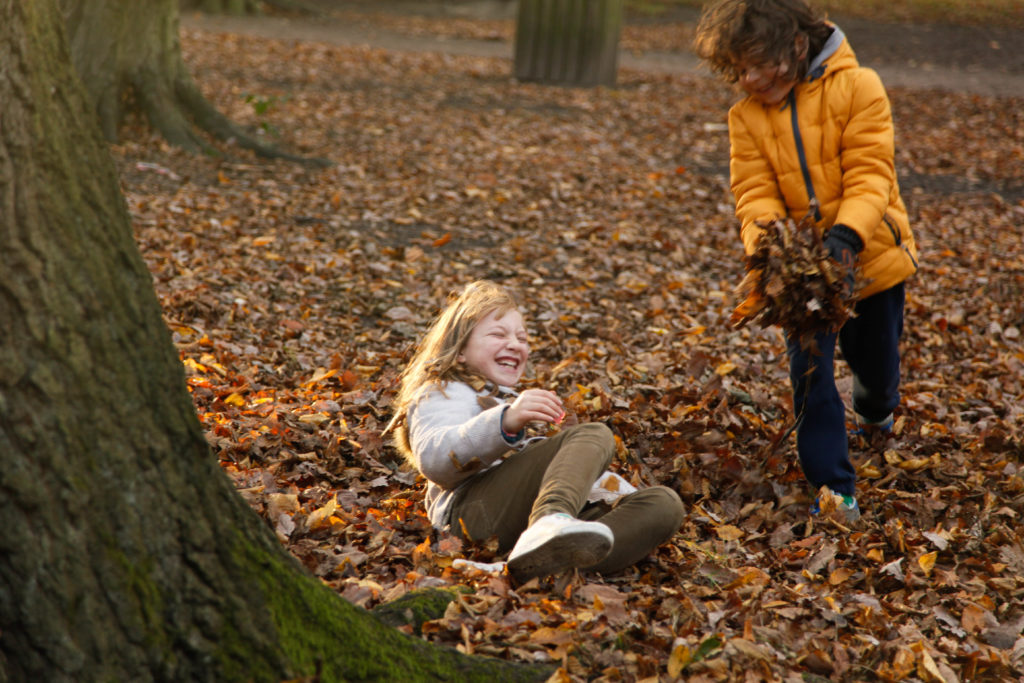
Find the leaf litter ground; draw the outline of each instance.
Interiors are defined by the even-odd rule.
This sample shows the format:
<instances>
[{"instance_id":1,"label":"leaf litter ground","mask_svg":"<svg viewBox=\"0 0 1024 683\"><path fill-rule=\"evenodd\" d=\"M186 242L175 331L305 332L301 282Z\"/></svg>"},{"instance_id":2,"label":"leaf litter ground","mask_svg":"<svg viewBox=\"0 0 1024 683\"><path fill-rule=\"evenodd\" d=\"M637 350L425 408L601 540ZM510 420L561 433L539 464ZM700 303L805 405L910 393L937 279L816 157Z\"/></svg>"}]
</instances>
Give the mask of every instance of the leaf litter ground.
<instances>
[{"instance_id":1,"label":"leaf litter ground","mask_svg":"<svg viewBox=\"0 0 1024 683\"><path fill-rule=\"evenodd\" d=\"M207 95L229 116L305 153L338 161L326 171L263 161L228 148L221 158L187 156L132 125L114 150L135 228L211 447L243 495L305 567L356 605L372 609L419 588L469 586L439 619L401 627L436 643L512 660L551 662L557 680L999 680L1024 675L1024 483L1021 479L1024 297L1024 203L1014 189L1024 175L1024 101L893 89L901 175L922 253L922 269L908 289L902 406L891 439L851 440L864 516L852 529L806 515L811 493L795 462L784 348L778 329L728 325L743 260L726 179L728 140L723 123L733 92L702 77L624 72L616 89L558 89L515 83L502 60L273 41L194 31L181 36L186 58ZM455 558L494 559L488 544L472 547L431 531L422 509L422 483L381 436L399 375L412 346L450 290L480 276L504 281L521 291L531 326L534 365L528 383L558 390L581 420L606 422L622 441L616 469L635 484L668 484L680 493L689 511L679 534L632 570L610 577L584 575L515 587L507 579L452 569ZM1010 192L949 192L963 178ZM851 380L840 362L836 378L848 397Z\"/></svg>"}]
</instances>

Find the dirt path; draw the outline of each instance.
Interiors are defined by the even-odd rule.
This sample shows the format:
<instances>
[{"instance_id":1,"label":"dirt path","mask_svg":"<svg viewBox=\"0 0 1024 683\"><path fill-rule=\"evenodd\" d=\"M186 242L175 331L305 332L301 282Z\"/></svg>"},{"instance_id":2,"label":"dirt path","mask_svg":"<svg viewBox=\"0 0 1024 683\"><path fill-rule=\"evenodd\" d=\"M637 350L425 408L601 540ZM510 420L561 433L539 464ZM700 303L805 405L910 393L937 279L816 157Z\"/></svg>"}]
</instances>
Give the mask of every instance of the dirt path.
<instances>
[{"instance_id":1,"label":"dirt path","mask_svg":"<svg viewBox=\"0 0 1024 683\"><path fill-rule=\"evenodd\" d=\"M887 86L921 89L940 89L994 96L1024 97L1024 51L1014 48L1020 32L1010 28L994 27L881 25L859 20L836 18L853 44L862 63L876 69ZM368 45L394 51L428 51L512 59L513 49L509 41L446 37L423 34L411 35L399 31L389 24L389 13L380 10L381 5L368 6L356 2L346 7L366 10L355 15L350 11L343 15L329 12L317 17L293 16L228 17L190 13L183 14L181 22L184 29L265 36L271 38L312 41L343 45ZM704 73L694 55L688 52L650 52L639 54L622 51L619 65L627 69L679 73ZM509 3L462 4L453 10L451 5L439 5L435 12L452 12L452 17L467 18L507 19ZM694 21L697 14L692 10L673 20ZM408 12L410 8L398 2L387 5L400 12Z\"/></svg>"}]
</instances>

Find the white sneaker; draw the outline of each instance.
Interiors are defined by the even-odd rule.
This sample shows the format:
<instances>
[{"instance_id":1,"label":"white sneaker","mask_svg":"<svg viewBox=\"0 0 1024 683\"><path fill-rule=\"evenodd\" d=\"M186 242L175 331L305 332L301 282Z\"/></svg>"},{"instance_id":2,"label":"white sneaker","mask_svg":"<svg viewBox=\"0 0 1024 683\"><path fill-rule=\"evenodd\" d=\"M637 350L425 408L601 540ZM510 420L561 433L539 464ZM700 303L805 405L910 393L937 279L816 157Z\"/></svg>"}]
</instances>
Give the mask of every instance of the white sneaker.
<instances>
[{"instance_id":1,"label":"white sneaker","mask_svg":"<svg viewBox=\"0 0 1024 683\"><path fill-rule=\"evenodd\" d=\"M509 555L507 566L510 573L517 582L523 583L535 577L553 575L574 568L584 568L595 565L605 558L611 550L614 539L611 529L603 523L583 521L564 513L556 513L544 516L523 532Z\"/></svg>"}]
</instances>

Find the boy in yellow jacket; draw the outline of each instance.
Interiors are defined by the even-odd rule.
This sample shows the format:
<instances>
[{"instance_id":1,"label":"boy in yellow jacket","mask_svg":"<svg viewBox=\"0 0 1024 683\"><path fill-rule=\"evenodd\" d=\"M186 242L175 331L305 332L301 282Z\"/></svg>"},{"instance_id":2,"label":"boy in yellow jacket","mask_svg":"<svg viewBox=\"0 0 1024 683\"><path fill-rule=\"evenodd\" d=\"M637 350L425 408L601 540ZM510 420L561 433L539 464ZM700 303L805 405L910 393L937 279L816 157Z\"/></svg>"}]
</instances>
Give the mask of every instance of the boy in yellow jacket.
<instances>
[{"instance_id":1,"label":"boy in yellow jacket","mask_svg":"<svg viewBox=\"0 0 1024 683\"><path fill-rule=\"evenodd\" d=\"M861 515L855 497L855 471L849 459L844 405L834 382L833 366L836 341L854 376L853 405L859 429L890 430L899 400L900 364L898 342L903 328L904 281L917 270L917 251L895 173L893 120L885 89L875 71L860 66L842 31L800 0L719 0L704 7L694 43L698 55L726 80L739 84L747 96L729 110L730 175L745 251L753 253L763 223L780 218L799 220L811 214L832 258L859 267L858 276L863 279L855 314L838 333L822 333L815 339L821 355L813 355L794 338L787 339L797 425L797 449L804 474L816 488L828 486L849 522ZM818 512L820 500L816 500L811 513Z\"/></svg>"}]
</instances>

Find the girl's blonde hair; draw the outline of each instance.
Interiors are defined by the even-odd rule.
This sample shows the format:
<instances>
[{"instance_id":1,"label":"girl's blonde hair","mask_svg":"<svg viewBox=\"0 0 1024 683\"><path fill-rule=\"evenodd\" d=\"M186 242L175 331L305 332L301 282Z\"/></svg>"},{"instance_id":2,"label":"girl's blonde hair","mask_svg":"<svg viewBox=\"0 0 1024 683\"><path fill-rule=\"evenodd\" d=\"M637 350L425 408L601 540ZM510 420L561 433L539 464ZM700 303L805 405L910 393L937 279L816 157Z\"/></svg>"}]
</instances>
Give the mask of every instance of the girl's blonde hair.
<instances>
[{"instance_id":1,"label":"girl's blonde hair","mask_svg":"<svg viewBox=\"0 0 1024 683\"><path fill-rule=\"evenodd\" d=\"M695 33L693 45L696 54L709 65L710 69L732 84L739 80L738 63L744 60L754 60L763 64L788 62L790 68L784 77L797 81L806 75L811 57L819 53L833 30L823 16L802 0L719 0L705 5ZM800 49L799 42L806 39L807 50Z\"/></svg>"},{"instance_id":2,"label":"girl's blonde hair","mask_svg":"<svg viewBox=\"0 0 1024 683\"><path fill-rule=\"evenodd\" d=\"M386 431L395 429L395 444L407 459L413 459L406 421L409 408L425 386L435 384L442 389L450 381L465 381L472 384L483 383L483 378L477 376L459 363L458 359L477 323L492 312L497 311L501 314L518 308L517 301L510 291L491 281L481 280L468 284L457 297L453 299L435 319L420 342L409 364L401 376L401 384L394 405L394 416Z\"/></svg>"}]
</instances>

